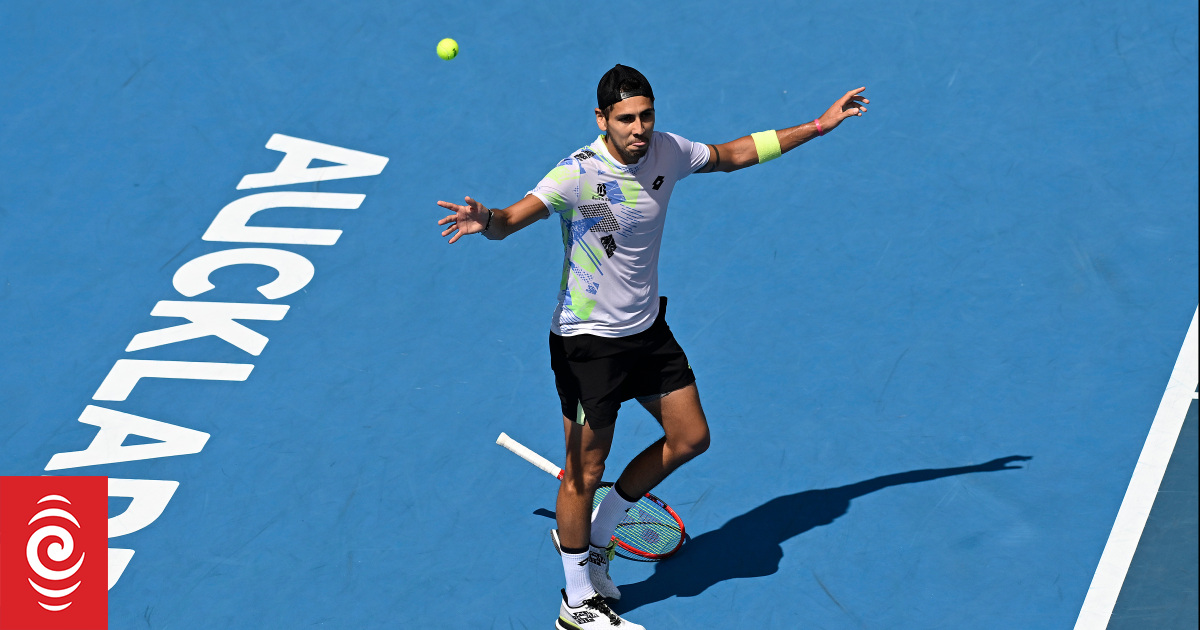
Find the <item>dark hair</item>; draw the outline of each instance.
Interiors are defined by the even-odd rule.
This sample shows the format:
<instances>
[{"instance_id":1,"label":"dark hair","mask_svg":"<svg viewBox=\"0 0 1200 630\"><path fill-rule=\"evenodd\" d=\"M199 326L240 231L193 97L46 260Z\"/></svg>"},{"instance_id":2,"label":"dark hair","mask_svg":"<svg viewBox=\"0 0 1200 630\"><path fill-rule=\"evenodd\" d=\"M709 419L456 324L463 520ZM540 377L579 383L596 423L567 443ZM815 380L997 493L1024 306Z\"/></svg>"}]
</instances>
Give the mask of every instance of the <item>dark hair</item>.
<instances>
[{"instance_id":1,"label":"dark hair","mask_svg":"<svg viewBox=\"0 0 1200 630\"><path fill-rule=\"evenodd\" d=\"M598 107L606 117L616 103L623 100L637 96L645 96L654 101L653 92L649 82L640 72L633 68L618 64L603 75L599 82L597 89L597 101Z\"/></svg>"}]
</instances>

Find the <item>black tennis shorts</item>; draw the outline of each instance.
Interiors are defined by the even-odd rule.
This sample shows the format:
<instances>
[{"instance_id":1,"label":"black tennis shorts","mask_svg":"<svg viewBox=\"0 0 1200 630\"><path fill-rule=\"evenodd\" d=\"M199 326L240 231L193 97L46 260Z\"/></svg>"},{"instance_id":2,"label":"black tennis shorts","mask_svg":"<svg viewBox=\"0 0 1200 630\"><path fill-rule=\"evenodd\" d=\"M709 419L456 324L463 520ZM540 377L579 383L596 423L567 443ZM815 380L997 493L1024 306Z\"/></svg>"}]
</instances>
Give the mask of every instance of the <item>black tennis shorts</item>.
<instances>
[{"instance_id":1,"label":"black tennis shorts","mask_svg":"<svg viewBox=\"0 0 1200 630\"><path fill-rule=\"evenodd\" d=\"M695 377L684 352L673 336L665 321L666 297L660 297L660 313L649 329L626 337L610 338L586 334L562 337L551 332L549 339L551 363L564 416L598 429L613 425L622 402L632 399L657 396L677 390L695 382Z\"/></svg>"}]
</instances>

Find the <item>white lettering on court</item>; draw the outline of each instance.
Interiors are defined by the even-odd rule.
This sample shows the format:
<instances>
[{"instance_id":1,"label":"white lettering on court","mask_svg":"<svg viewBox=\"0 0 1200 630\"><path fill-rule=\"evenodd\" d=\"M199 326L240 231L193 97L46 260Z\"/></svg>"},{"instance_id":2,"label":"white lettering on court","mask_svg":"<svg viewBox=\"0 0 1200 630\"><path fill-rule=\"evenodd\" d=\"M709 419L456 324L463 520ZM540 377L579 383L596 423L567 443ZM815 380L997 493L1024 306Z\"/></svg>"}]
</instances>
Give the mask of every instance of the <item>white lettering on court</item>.
<instances>
[{"instance_id":1,"label":"white lettering on court","mask_svg":"<svg viewBox=\"0 0 1200 630\"><path fill-rule=\"evenodd\" d=\"M218 251L198 257L185 263L173 276L173 286L184 297L194 297L215 288L209 279L210 274L218 269L238 265L258 265L271 267L280 274L275 280L257 288L259 293L272 300L288 296L305 287L315 275L314 266L307 258L286 250L259 248L242 248Z\"/></svg>"},{"instance_id":2,"label":"white lettering on court","mask_svg":"<svg viewBox=\"0 0 1200 630\"><path fill-rule=\"evenodd\" d=\"M201 380L243 381L247 379L254 366L250 364L240 364L122 359L116 362L94 395L93 400L116 401L125 401L142 378Z\"/></svg>"},{"instance_id":3,"label":"white lettering on court","mask_svg":"<svg viewBox=\"0 0 1200 630\"><path fill-rule=\"evenodd\" d=\"M261 353L268 341L267 337L235 321L240 320L280 321L291 307L287 305L235 303L159 301L151 312L152 316L181 318L188 319L190 323L142 333L135 336L125 350L129 352L207 336L215 336L256 357Z\"/></svg>"},{"instance_id":4,"label":"white lettering on court","mask_svg":"<svg viewBox=\"0 0 1200 630\"><path fill-rule=\"evenodd\" d=\"M279 186L379 175L389 160L385 157L274 133L266 145L268 149L284 152L285 156L276 170L270 173L251 174L244 177L237 186L238 190ZM313 159L340 164L337 166L308 168Z\"/></svg>"},{"instance_id":5,"label":"white lettering on court","mask_svg":"<svg viewBox=\"0 0 1200 630\"><path fill-rule=\"evenodd\" d=\"M210 437L208 433L99 406L87 405L78 420L99 429L85 449L53 455L44 470L53 471L197 454L201 452ZM188 322L136 334L125 349L129 353L211 336L216 337L253 356L260 356L269 338L238 321L281 321L289 311L289 305L166 300L157 302L150 316L181 318ZM204 241L279 245L328 246L336 244L342 230L256 226L247 225L257 212L274 208L359 209L366 195L344 193L277 191L249 195L233 201L219 211L202 237ZM284 153L275 171L245 175L237 186L238 190L272 187L379 175L389 160L385 157L274 133L266 148ZM174 290L189 299L216 288L209 278L215 270L238 265L255 265L273 268L278 275L273 281L255 288L266 300L279 300L305 288L316 274L313 264L304 256L284 249L243 247L217 251L197 257L181 265L172 278ZM169 387L172 380L245 382L253 370L252 364L187 361L117 359L92 398L97 401L126 401L144 379L162 379L161 387ZM170 480L109 478L109 497L128 497L132 501L124 512L108 520L109 539L143 530L161 516L180 484ZM116 584L134 556L135 550L109 547L108 589ZM124 445L130 435L150 439L151 443ZM334 164L310 169L313 160Z\"/></svg>"},{"instance_id":6,"label":"white lettering on court","mask_svg":"<svg viewBox=\"0 0 1200 630\"><path fill-rule=\"evenodd\" d=\"M242 242L330 246L335 244L341 234L341 230L325 229L248 226L247 222L258 212L269 208L292 207L339 209L358 209L366 195L354 194L311 192L270 192L252 195L232 202L220 211L202 238L207 241Z\"/></svg>"},{"instance_id":7,"label":"white lettering on court","mask_svg":"<svg viewBox=\"0 0 1200 630\"><path fill-rule=\"evenodd\" d=\"M78 421L101 428L86 450L55 454L46 467L48 471L200 453L209 438L209 434L160 421L149 419L88 404ZM157 441L153 443L123 446L124 442L131 434Z\"/></svg>"}]
</instances>

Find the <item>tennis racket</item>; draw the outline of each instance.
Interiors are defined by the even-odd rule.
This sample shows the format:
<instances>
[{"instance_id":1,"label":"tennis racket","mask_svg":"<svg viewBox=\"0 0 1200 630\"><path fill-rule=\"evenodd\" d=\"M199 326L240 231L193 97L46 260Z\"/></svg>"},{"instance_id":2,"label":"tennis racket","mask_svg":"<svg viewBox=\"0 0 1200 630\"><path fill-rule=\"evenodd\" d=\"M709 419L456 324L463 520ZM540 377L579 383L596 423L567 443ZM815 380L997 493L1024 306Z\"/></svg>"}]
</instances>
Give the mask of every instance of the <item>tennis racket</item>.
<instances>
[{"instance_id":1,"label":"tennis racket","mask_svg":"<svg viewBox=\"0 0 1200 630\"><path fill-rule=\"evenodd\" d=\"M652 561L662 560L674 554L682 545L685 534L684 524L675 511L658 497L648 493L627 511L626 515L616 528L613 537L619 549L631 554L630 559ZM511 438L502 432L497 439L497 444L504 447L533 465L561 480L564 471L545 458ZM593 509L597 508L614 484L610 482L603 482L595 493Z\"/></svg>"}]
</instances>

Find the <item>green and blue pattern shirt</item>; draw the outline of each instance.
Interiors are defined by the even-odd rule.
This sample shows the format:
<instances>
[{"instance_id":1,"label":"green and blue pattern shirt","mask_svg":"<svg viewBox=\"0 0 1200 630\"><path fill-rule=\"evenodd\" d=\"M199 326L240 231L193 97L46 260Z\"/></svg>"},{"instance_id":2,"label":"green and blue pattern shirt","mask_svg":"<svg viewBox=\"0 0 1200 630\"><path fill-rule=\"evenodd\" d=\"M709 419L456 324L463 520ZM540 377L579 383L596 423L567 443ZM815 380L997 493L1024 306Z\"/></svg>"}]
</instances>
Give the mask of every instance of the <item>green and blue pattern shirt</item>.
<instances>
[{"instance_id":1,"label":"green and blue pattern shirt","mask_svg":"<svg viewBox=\"0 0 1200 630\"><path fill-rule=\"evenodd\" d=\"M668 202L675 184L708 163L709 148L671 133L653 132L647 153L635 164L623 165L610 156L602 136L561 162L529 193L537 197L561 220L564 260L558 303L552 321L552 332L565 336L591 334L606 337L623 337L648 329L658 316L659 301L657 265Z\"/></svg>"}]
</instances>

